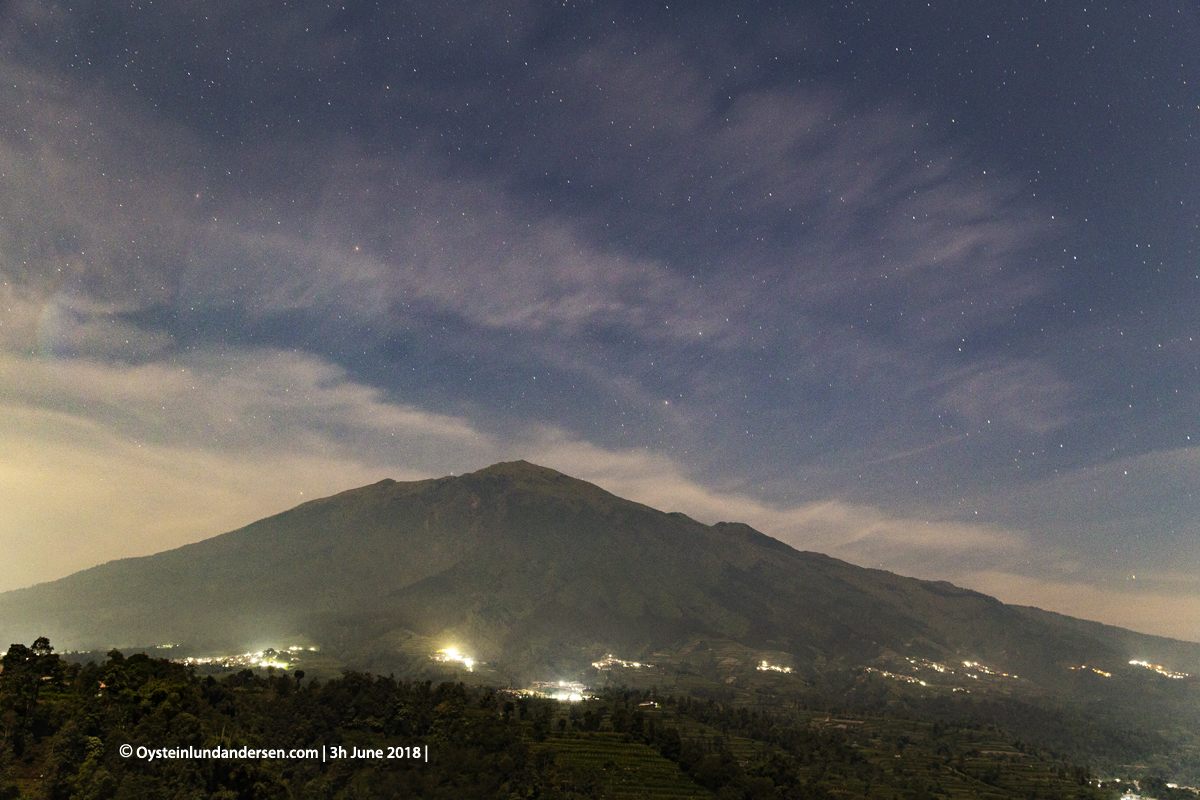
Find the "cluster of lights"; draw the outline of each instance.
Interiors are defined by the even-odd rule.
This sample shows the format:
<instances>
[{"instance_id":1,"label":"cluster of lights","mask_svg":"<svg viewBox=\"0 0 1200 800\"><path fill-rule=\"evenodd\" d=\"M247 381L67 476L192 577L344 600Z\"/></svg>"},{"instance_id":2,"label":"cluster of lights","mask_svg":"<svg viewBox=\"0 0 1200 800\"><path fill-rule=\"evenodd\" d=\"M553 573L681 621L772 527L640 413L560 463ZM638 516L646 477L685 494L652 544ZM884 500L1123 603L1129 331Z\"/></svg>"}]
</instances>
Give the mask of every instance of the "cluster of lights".
<instances>
[{"instance_id":1,"label":"cluster of lights","mask_svg":"<svg viewBox=\"0 0 1200 800\"><path fill-rule=\"evenodd\" d=\"M1085 665L1081 665L1080 667L1071 667L1068 669L1074 670L1078 669L1078 670L1082 671L1090 669L1094 673L1101 675L1107 678L1111 678L1111 673L1102 670L1097 668L1089 668Z\"/></svg>"},{"instance_id":2,"label":"cluster of lights","mask_svg":"<svg viewBox=\"0 0 1200 800\"><path fill-rule=\"evenodd\" d=\"M473 659L461 653L455 647L441 649L431 656L432 660L439 662L455 662L463 664L469 671L473 671L473 667L477 662Z\"/></svg>"},{"instance_id":3,"label":"cluster of lights","mask_svg":"<svg viewBox=\"0 0 1200 800\"><path fill-rule=\"evenodd\" d=\"M606 654L605 658L599 661L592 663L592 666L598 670L610 669L614 666L618 666L632 668L653 667L655 665L620 659L611 654Z\"/></svg>"},{"instance_id":4,"label":"cluster of lights","mask_svg":"<svg viewBox=\"0 0 1200 800\"><path fill-rule=\"evenodd\" d=\"M577 702L586 698L586 688L582 683L563 681L535 682L531 693L549 697L556 700L566 702Z\"/></svg>"},{"instance_id":5,"label":"cluster of lights","mask_svg":"<svg viewBox=\"0 0 1200 800\"><path fill-rule=\"evenodd\" d=\"M1151 664L1147 662L1139 660L1130 660L1129 664L1143 667L1154 671L1166 677L1174 679L1181 679L1189 677L1189 673L1180 673L1171 671L1166 669L1160 665Z\"/></svg>"},{"instance_id":6,"label":"cluster of lights","mask_svg":"<svg viewBox=\"0 0 1200 800\"><path fill-rule=\"evenodd\" d=\"M783 667L769 664L767 661L761 661L757 668L758 671L774 671L784 673L791 673L793 668L787 667Z\"/></svg>"},{"instance_id":7,"label":"cluster of lights","mask_svg":"<svg viewBox=\"0 0 1200 800\"><path fill-rule=\"evenodd\" d=\"M905 659L914 666L914 668L919 669L923 666L930 668L940 673L947 673L954 674L952 670L948 670L948 668L938 663L929 661L922 659L915 659L910 657Z\"/></svg>"},{"instance_id":8,"label":"cluster of lights","mask_svg":"<svg viewBox=\"0 0 1200 800\"><path fill-rule=\"evenodd\" d=\"M171 661L188 666L218 666L224 668L235 668L239 667L262 668L272 667L286 669L292 666L291 662L304 648L293 646L282 652L277 652L273 649L269 648L263 651L233 655L206 657L192 657ZM316 647L309 647L309 651L316 651Z\"/></svg>"},{"instance_id":9,"label":"cluster of lights","mask_svg":"<svg viewBox=\"0 0 1200 800\"><path fill-rule=\"evenodd\" d=\"M881 675L898 681L927 686L926 682L914 677L892 673L887 671L876 669L868 666L865 671L877 673Z\"/></svg>"},{"instance_id":10,"label":"cluster of lights","mask_svg":"<svg viewBox=\"0 0 1200 800\"><path fill-rule=\"evenodd\" d=\"M985 665L978 662L968 661L964 661L963 664L966 668L975 670L993 676L1007 677L1016 679L1020 676L1013 674L1011 675L1007 673L993 671Z\"/></svg>"}]
</instances>

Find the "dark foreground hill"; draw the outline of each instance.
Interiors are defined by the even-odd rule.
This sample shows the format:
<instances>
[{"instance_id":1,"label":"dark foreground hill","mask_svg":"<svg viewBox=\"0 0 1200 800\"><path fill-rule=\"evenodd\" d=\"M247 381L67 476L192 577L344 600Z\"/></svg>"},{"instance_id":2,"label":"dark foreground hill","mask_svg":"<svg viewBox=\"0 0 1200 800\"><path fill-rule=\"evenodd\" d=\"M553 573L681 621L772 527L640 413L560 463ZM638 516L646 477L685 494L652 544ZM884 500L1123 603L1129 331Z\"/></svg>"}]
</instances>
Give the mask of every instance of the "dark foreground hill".
<instances>
[{"instance_id":1,"label":"dark foreground hill","mask_svg":"<svg viewBox=\"0 0 1200 800\"><path fill-rule=\"evenodd\" d=\"M225 653L270 644L318 645L350 666L400 674L420 673L436 648L454 644L489 664L490 681L511 682L577 676L604 653L659 663L658 680L701 678L726 692L761 697L755 666L765 659L794 670L789 679L916 710L957 701L1007 672L989 696L1020 701L995 713L1019 721L1067 703L1073 714L1112 720L1132 717L1163 742L1200 721L1197 681L1165 674L1200 673L1200 645L1153 637L1018 606L948 584L920 581L793 549L740 523L707 524L626 501L585 482L522 461L455 477L407 483L386 481L306 504L233 532L153 556L111 562L57 581L0 595L0 637L16 643L47 635L58 649L102 649L174 642ZM1128 665L1133 659L1163 666L1157 671Z\"/></svg>"},{"instance_id":2,"label":"dark foreground hill","mask_svg":"<svg viewBox=\"0 0 1200 800\"><path fill-rule=\"evenodd\" d=\"M418 635L467 645L480 659L537 667L613 652L637 656L679 647L697 638L736 641L748 647L787 653L797 666L863 664L887 651L934 658L981 660L1033 678L1069 665L1117 666L1132 659L1153 660L1183 672L1200 672L1200 645L1152 637L1014 606L949 584L918 581L791 548L740 523L703 524L616 497L586 482L524 462L513 461L459 477L404 483L389 480L303 505L225 535L152 556L111 562L47 584L0 594L0 634L14 642L46 635L60 648L100 648L183 642L197 647L238 648L265 642L301 641L361 649Z\"/></svg>"},{"instance_id":3,"label":"dark foreground hill","mask_svg":"<svg viewBox=\"0 0 1200 800\"><path fill-rule=\"evenodd\" d=\"M1027 746L991 727L914 722L910 719L861 717L848 726L811 711L736 708L647 690L612 689L584 702L569 703L447 682L400 681L353 672L322 682L294 674L257 675L246 670L215 680L168 661L112 652L102 664L67 663L42 648L13 647L4 657L0 685L0 708L5 710L0 749L0 798L355 798L359 797L481 799L516 797L628 800L740 799L815 800L886 798L1117 800L1116 788L1101 787L1087 769Z\"/></svg>"}]
</instances>

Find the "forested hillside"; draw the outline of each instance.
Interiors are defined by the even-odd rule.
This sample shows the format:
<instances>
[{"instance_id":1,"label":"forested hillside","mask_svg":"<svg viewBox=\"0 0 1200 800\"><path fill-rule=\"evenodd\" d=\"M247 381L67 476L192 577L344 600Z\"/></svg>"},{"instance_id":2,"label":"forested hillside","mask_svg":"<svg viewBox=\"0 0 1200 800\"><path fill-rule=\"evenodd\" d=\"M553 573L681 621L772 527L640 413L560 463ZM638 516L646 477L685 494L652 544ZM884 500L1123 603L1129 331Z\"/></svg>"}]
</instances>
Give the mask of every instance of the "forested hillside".
<instances>
[{"instance_id":1,"label":"forested hillside","mask_svg":"<svg viewBox=\"0 0 1200 800\"><path fill-rule=\"evenodd\" d=\"M321 683L299 673L241 671L217 679L165 660L114 652L101 664L66 663L41 639L31 647L13 645L4 657L0 683L0 798L219 797L223 798L492 797L591 798L605 797L870 798L986 797L1099 798L1116 796L1112 788L1100 788L1087 770L1020 743L992 726L922 722L911 718L855 715L847 719L811 709L757 710L688 697L660 696L653 690L611 689L583 702L564 703L519 692L351 673ZM196 757L195 749L233 750L230 758ZM243 753L242 748L282 750L266 758Z\"/></svg>"}]
</instances>

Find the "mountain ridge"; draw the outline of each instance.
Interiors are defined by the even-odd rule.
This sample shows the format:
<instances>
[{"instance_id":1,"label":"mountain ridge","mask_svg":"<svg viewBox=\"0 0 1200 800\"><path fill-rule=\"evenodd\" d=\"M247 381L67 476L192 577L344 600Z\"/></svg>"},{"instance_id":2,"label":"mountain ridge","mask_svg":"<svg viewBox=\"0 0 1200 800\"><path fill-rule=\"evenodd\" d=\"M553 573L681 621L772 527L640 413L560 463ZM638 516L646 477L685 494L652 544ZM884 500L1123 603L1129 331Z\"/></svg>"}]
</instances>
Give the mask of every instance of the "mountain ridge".
<instances>
[{"instance_id":1,"label":"mountain ridge","mask_svg":"<svg viewBox=\"0 0 1200 800\"><path fill-rule=\"evenodd\" d=\"M246 646L265 638L363 644L406 636L470 638L483 656L534 667L585 659L587 650L625 648L636 655L672 647L699 636L792 653L797 663L865 663L885 651L988 658L1034 674L1069 661L1168 656L1186 672L1200 668L1200 645L1166 639L1015 606L949 583L921 581L799 550L738 522L705 523L620 498L595 485L529 462L514 460L465 474L404 483L388 479L304 503L225 534L153 555L110 561L55 581L0 594L0 625L14 642L45 634L68 648L127 646L179 640L210 647Z\"/></svg>"}]
</instances>

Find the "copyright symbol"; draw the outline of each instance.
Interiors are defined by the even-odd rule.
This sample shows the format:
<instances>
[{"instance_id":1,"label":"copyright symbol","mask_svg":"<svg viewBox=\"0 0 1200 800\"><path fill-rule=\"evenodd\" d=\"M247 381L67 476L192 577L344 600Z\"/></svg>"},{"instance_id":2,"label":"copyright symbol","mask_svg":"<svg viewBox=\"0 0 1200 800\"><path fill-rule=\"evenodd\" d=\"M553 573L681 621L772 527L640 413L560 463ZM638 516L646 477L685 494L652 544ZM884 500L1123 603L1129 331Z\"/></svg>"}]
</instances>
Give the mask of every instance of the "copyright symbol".
<instances>
[{"instance_id":1,"label":"copyright symbol","mask_svg":"<svg viewBox=\"0 0 1200 800\"><path fill-rule=\"evenodd\" d=\"M132 746L128 744L124 744L119 747L119 752L121 756L127 758L131 756L133 752Z\"/></svg>"}]
</instances>

